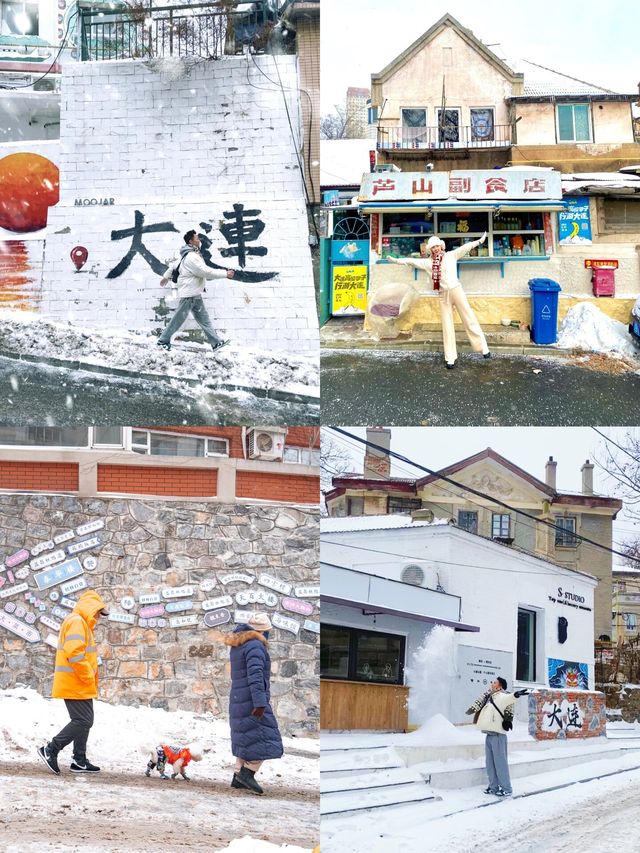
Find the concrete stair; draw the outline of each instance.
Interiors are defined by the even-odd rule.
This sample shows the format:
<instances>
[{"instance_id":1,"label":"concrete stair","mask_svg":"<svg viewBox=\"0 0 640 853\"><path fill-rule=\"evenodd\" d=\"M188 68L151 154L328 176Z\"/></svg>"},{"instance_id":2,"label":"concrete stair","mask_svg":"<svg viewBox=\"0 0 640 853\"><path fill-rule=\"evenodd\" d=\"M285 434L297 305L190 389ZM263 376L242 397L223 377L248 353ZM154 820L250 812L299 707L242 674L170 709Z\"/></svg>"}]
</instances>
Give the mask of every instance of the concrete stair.
<instances>
[{"instance_id":1,"label":"concrete stair","mask_svg":"<svg viewBox=\"0 0 640 853\"><path fill-rule=\"evenodd\" d=\"M436 800L436 795L426 784L420 772L405 766L394 748L375 747L338 750L329 750L321 753L320 774L321 805L320 810L322 816L343 815L407 804Z\"/></svg>"}]
</instances>

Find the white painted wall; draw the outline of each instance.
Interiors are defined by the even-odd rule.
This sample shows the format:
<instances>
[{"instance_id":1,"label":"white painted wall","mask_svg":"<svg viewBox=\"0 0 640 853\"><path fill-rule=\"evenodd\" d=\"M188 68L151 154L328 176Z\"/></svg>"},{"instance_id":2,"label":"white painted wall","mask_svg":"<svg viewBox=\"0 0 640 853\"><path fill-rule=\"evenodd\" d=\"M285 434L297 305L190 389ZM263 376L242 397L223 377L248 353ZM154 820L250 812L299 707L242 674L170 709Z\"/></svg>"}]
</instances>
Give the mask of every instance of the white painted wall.
<instances>
[{"instance_id":1,"label":"white painted wall","mask_svg":"<svg viewBox=\"0 0 640 853\"><path fill-rule=\"evenodd\" d=\"M537 686L548 686L547 659L554 658L588 664L589 670L589 687L594 690L594 652L593 603L596 580L561 568L547 562L449 526L438 525L402 529L372 530L321 534L321 561L398 580L405 565L415 561L424 567L428 585L439 582L446 592L462 598L462 622L480 627L480 633L456 632L457 646L472 646L513 654L513 672L505 673L510 689L514 683L517 639L517 611L520 606L538 611L537 663ZM550 597L557 598L558 587L567 592L584 597L587 611L550 601ZM451 711L456 721L462 721L465 711L456 704L456 685L451 684ZM560 615L568 619L568 634L565 644L558 643L557 625Z\"/></svg>"},{"instance_id":2,"label":"white painted wall","mask_svg":"<svg viewBox=\"0 0 640 853\"><path fill-rule=\"evenodd\" d=\"M49 317L97 326L142 329L159 328L154 308L167 292L159 287L159 277L139 253L119 278L106 277L130 249L131 237L112 241L110 232L133 228L136 209L144 214L144 226L169 222L177 229L143 235L142 242L157 259L167 261L183 245L182 234L202 222L211 224L212 261L237 270L237 257L223 258L219 250L230 246L218 229L233 204L243 204L246 210L258 210L265 229L249 247L267 247L265 256L248 255L246 271L279 273L275 279L254 285L222 280L210 285L205 300L217 327L239 344L306 353L317 348L317 319L303 184L296 153L299 146L296 57L230 56L215 62L201 62L183 77L175 61L165 61L155 70L138 60L69 64L64 67L60 163L61 197L59 205L50 211L42 290L42 312ZM79 244L89 252L86 266L78 273L68 255ZM76 206L75 199L114 199L111 205ZM290 127L282 91L263 76L276 80L280 72L293 132Z\"/></svg>"}]
</instances>

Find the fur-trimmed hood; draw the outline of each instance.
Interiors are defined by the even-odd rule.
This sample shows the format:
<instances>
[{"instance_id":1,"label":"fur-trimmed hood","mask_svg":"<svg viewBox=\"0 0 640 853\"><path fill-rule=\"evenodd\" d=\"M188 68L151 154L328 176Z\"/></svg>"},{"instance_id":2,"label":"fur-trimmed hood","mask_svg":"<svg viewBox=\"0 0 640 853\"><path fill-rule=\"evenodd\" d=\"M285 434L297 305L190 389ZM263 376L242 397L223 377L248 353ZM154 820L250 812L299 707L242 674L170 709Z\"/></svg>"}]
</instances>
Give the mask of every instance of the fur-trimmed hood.
<instances>
[{"instance_id":1,"label":"fur-trimmed hood","mask_svg":"<svg viewBox=\"0 0 640 853\"><path fill-rule=\"evenodd\" d=\"M226 645L234 647L243 645L253 639L258 640L266 646L269 644L263 633L254 630L246 626L240 626L240 630L237 630L232 633L225 636L224 641Z\"/></svg>"}]
</instances>

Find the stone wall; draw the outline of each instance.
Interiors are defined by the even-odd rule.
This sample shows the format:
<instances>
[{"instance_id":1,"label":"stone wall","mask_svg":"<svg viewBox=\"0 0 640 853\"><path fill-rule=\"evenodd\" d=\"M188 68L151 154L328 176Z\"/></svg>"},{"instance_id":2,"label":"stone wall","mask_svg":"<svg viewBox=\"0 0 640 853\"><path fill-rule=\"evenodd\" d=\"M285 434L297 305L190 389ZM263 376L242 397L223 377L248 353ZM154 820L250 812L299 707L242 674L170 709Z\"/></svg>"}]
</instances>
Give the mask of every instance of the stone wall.
<instances>
[{"instance_id":1,"label":"stone wall","mask_svg":"<svg viewBox=\"0 0 640 853\"><path fill-rule=\"evenodd\" d=\"M235 505L154 500L84 499L59 495L0 495L0 603L0 690L24 684L50 696L57 628L79 590L66 592L63 583L96 589L108 603L111 615L96 628L97 649L102 659L100 698L115 704L145 704L166 709L208 712L226 718L229 687L228 648L215 639L216 632L232 630L235 618L242 622L241 611L260 609L288 628L273 627L269 643L273 666L272 705L285 733L315 733L319 725L319 687L317 653L319 621L318 511L291 506ZM142 607L161 607L162 613L149 616ZM140 595L158 597L158 603L141 600ZM204 618L220 624L215 630L206 626ZM175 627L174 619L196 623ZM56 572L71 574L71 579L56 578Z\"/></svg>"}]
</instances>

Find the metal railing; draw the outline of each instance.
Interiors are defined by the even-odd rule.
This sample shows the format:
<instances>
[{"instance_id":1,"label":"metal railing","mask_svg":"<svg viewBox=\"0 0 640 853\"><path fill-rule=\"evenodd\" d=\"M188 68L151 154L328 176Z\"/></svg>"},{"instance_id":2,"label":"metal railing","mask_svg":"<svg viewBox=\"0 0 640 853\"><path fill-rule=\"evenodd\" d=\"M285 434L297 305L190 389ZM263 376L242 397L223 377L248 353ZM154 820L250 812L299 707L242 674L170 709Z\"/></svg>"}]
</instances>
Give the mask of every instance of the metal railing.
<instances>
[{"instance_id":1,"label":"metal railing","mask_svg":"<svg viewBox=\"0 0 640 853\"><path fill-rule=\"evenodd\" d=\"M377 149L418 150L447 149L458 149L471 148L475 149L509 147L512 143L512 125L495 125L487 130L471 126L447 127L401 127L379 128L377 135Z\"/></svg>"},{"instance_id":2,"label":"metal railing","mask_svg":"<svg viewBox=\"0 0 640 853\"><path fill-rule=\"evenodd\" d=\"M80 28L81 60L88 61L141 58L190 57L217 59L226 54L234 54L242 45L250 44L259 52L275 20L273 8L266 2L259 2L239 4L233 0L175 6L155 6L152 0L127 5L96 8L80 7Z\"/></svg>"}]
</instances>

